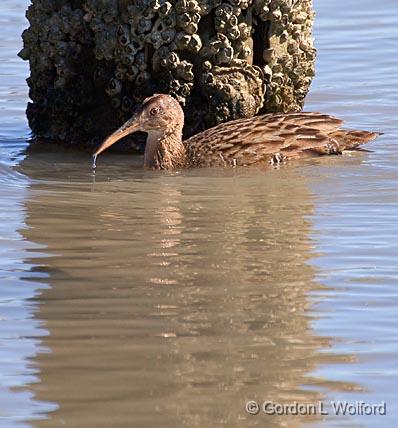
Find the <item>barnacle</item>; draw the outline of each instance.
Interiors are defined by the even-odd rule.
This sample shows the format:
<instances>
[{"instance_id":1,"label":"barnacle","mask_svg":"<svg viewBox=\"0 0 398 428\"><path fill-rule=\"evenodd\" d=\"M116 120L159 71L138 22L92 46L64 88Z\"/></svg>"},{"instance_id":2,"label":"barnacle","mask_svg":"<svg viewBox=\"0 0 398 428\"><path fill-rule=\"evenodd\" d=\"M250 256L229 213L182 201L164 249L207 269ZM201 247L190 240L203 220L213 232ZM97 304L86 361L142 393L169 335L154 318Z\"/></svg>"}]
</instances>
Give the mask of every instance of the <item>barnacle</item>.
<instances>
[{"instance_id":1,"label":"barnacle","mask_svg":"<svg viewBox=\"0 0 398 428\"><path fill-rule=\"evenodd\" d=\"M176 68L177 70L177 75L183 79L184 80L189 81L193 81L194 77L193 71L192 70L193 66L194 65L185 60L184 60L180 62L179 62Z\"/></svg>"},{"instance_id":2,"label":"barnacle","mask_svg":"<svg viewBox=\"0 0 398 428\"><path fill-rule=\"evenodd\" d=\"M114 78L111 78L108 87L107 86L106 91L110 96L114 96L120 94L122 87L121 82L118 80Z\"/></svg>"},{"instance_id":3,"label":"barnacle","mask_svg":"<svg viewBox=\"0 0 398 428\"><path fill-rule=\"evenodd\" d=\"M314 73L315 51L311 34L313 15L311 0L304 0L300 2L293 8L288 0L274 0L265 4L259 0L256 4L258 11L267 6L270 12L267 17L269 26L269 39L267 48L263 53L263 58L272 71L272 75L269 79L267 84L268 94L266 102L267 111L299 111L302 106Z\"/></svg>"},{"instance_id":4,"label":"barnacle","mask_svg":"<svg viewBox=\"0 0 398 428\"><path fill-rule=\"evenodd\" d=\"M126 119L136 104L155 92L169 92L185 106L187 135L220 122L242 117L249 117L261 111L296 111L301 108L314 73L315 50L311 38L313 12L311 0L160 0L34 0L26 12L31 27L22 34L24 46L19 55L30 62L31 75L28 81L32 102L28 107L28 119L35 135L53 140L65 139L70 142L89 142L107 133Z\"/></svg>"},{"instance_id":5,"label":"barnacle","mask_svg":"<svg viewBox=\"0 0 398 428\"><path fill-rule=\"evenodd\" d=\"M206 75L203 87L204 94L208 100L210 108L206 120L213 125L225 121L227 117L229 120L244 117L250 117L257 113L263 105L264 84L262 71L259 67L249 65L242 61L236 61L231 67L213 67L212 72ZM222 105L222 110L218 107Z\"/></svg>"}]
</instances>

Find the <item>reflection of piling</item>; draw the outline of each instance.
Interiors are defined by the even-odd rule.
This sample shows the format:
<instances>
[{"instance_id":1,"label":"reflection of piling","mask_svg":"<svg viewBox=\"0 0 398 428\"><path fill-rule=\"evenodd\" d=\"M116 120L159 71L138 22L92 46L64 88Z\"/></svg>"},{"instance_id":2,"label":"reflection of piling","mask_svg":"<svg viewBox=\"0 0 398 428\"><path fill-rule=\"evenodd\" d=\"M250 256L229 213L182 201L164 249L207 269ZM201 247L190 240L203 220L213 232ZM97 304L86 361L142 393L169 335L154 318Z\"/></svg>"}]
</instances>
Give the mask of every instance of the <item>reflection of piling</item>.
<instances>
[{"instance_id":1,"label":"reflection of piling","mask_svg":"<svg viewBox=\"0 0 398 428\"><path fill-rule=\"evenodd\" d=\"M47 352L38 355L32 363L37 368L40 381L28 387L36 399L57 404L60 408L48 418L34 423L37 428L53 427L63 424L68 427L91 426L97 427L132 426L189 427L299 427L308 419L297 416L276 420L263 414L253 418L244 411L248 399L271 400L276 403L305 402L314 403L323 397L318 388L301 387L322 381L311 377L309 373L331 358L320 351L330 346L328 339L318 337L310 324L310 294L321 286L314 281L314 268L306 262L311 256L311 226L312 198L304 179L290 168L268 176L261 173L237 177L232 170L221 176L182 176L146 174L131 172L131 180L120 180L121 170L99 172L94 190L82 181L83 169L66 156L66 165L72 165L76 182L52 179L48 188L49 168L38 168L37 164L44 165L41 153L30 153L19 169L33 181L24 205L27 227L21 231L25 241L38 243L50 257L33 254L29 263L38 266L36 275L46 275L49 286L39 297L36 318L50 332L41 345Z\"/></svg>"},{"instance_id":2,"label":"reflection of piling","mask_svg":"<svg viewBox=\"0 0 398 428\"><path fill-rule=\"evenodd\" d=\"M249 117L261 111L296 111L301 108L314 72L315 51L312 41L312 0L231 0L224 2L217 0L139 0L135 1L119 0L36 0L28 9L27 16L32 26L23 33L24 47L19 56L30 61L31 76L28 80L32 102L28 107L28 116L32 130L37 137L73 143L95 141L127 118L136 104L154 92L171 93L184 105L187 120L186 133L189 135L220 122L242 117Z\"/></svg>"}]
</instances>

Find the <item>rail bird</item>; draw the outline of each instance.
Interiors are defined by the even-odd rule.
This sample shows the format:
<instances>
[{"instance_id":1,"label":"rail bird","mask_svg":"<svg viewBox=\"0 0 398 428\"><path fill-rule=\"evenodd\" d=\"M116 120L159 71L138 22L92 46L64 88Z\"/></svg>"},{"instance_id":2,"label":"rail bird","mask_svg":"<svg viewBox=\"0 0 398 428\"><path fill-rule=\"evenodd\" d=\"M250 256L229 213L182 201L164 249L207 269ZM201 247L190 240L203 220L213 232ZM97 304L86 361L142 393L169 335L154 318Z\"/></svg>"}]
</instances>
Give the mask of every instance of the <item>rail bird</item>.
<instances>
[{"instance_id":1,"label":"rail bird","mask_svg":"<svg viewBox=\"0 0 398 428\"><path fill-rule=\"evenodd\" d=\"M137 131L147 132L147 138L144 157L144 167L163 170L199 167L217 167L224 166L233 167L255 165L271 165L286 162L292 159L307 156L336 155L348 150L358 150L361 145L375 139L380 133L358 130L346 130L341 128L343 121L327 114L305 112L282 114L266 114L220 124L183 141L182 134L184 123L184 114L180 105L173 97L163 94L156 94L144 100L130 120L129 120L107 138L95 152L93 156L93 168L95 168L97 155L124 137Z\"/></svg>"}]
</instances>

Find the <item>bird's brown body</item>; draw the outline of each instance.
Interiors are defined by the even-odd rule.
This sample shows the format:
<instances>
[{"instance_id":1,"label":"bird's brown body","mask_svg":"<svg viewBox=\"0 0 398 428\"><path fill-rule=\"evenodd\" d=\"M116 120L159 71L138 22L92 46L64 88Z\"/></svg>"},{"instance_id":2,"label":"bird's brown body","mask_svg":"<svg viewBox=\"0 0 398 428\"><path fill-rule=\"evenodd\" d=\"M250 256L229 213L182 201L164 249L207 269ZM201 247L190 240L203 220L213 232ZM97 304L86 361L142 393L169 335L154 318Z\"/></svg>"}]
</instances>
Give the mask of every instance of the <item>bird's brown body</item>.
<instances>
[{"instance_id":1,"label":"bird's brown body","mask_svg":"<svg viewBox=\"0 0 398 428\"><path fill-rule=\"evenodd\" d=\"M362 145L376 138L379 134L373 132L341 129L342 121L332 116L316 113L269 114L246 119L242 119L218 125L182 142L182 130L184 122L183 112L177 101L166 95L154 95L146 100L133 118L107 139L95 153L95 157L101 152L127 134L140 130L148 133L144 162L145 166L157 169L171 169L197 167L265 165L279 163L303 156L341 154L344 150L356 150Z\"/></svg>"}]
</instances>

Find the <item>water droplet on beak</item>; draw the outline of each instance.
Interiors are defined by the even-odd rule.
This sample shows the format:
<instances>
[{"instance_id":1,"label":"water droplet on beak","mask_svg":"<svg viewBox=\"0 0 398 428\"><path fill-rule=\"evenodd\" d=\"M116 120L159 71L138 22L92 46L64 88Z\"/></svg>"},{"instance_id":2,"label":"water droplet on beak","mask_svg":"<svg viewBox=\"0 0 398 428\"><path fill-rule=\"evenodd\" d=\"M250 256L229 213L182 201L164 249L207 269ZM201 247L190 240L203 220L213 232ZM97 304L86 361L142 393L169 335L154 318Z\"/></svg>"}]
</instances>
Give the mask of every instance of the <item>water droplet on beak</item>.
<instances>
[{"instance_id":1,"label":"water droplet on beak","mask_svg":"<svg viewBox=\"0 0 398 428\"><path fill-rule=\"evenodd\" d=\"M92 157L92 164L91 166L94 171L96 168L96 164L97 156L95 153Z\"/></svg>"}]
</instances>

